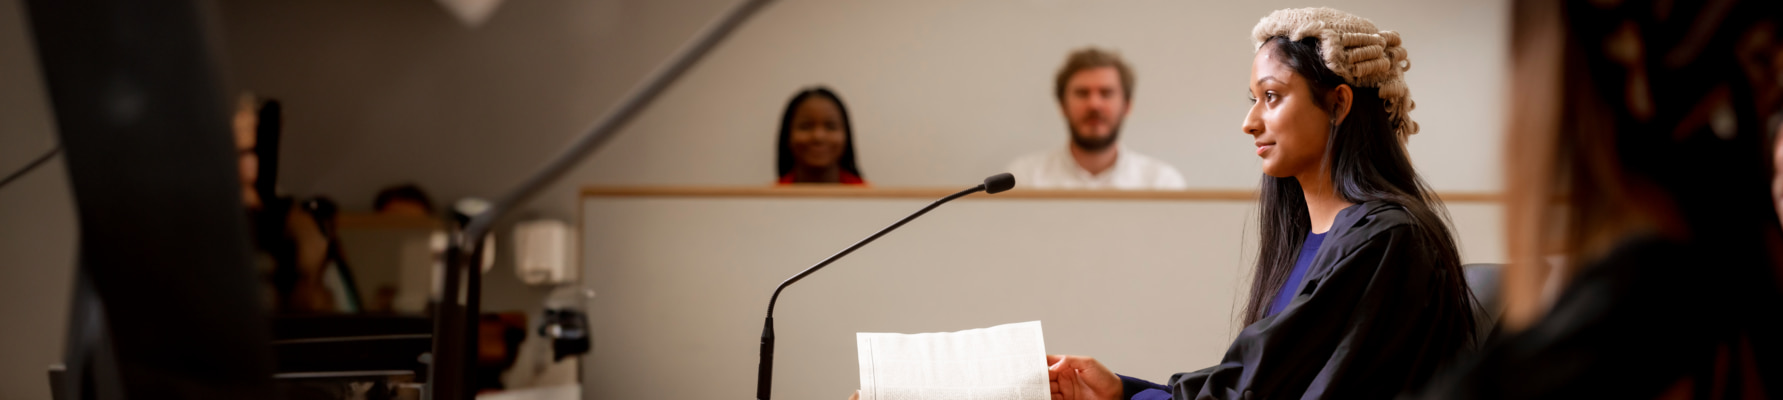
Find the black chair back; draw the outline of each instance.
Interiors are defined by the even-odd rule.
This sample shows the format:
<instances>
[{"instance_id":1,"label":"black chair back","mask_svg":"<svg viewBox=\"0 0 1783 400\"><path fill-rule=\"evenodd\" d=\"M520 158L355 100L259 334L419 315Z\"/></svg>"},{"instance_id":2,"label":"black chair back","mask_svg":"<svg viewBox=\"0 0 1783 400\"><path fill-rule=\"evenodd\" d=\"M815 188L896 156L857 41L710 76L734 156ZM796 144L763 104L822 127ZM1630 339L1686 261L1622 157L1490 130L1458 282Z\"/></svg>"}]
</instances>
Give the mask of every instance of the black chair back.
<instances>
[{"instance_id":1,"label":"black chair back","mask_svg":"<svg viewBox=\"0 0 1783 400\"><path fill-rule=\"evenodd\" d=\"M1503 264L1465 264L1463 270L1465 279L1475 298L1476 342L1481 344L1485 343L1492 333L1496 331L1497 323L1504 310L1504 306L1500 294L1500 288Z\"/></svg>"}]
</instances>

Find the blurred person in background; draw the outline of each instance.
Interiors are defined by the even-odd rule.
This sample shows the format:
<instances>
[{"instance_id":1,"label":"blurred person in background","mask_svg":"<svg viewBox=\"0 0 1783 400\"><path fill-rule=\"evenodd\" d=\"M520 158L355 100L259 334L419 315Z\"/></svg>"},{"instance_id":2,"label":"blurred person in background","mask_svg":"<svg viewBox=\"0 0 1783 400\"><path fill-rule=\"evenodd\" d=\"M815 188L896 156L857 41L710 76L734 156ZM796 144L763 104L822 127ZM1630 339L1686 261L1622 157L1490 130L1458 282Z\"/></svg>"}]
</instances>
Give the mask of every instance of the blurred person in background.
<instances>
[{"instance_id":1,"label":"blurred person in background","mask_svg":"<svg viewBox=\"0 0 1783 400\"><path fill-rule=\"evenodd\" d=\"M238 167L244 204L250 213L257 266L267 278L270 286L268 304L276 313L296 314L333 312L337 310L335 291L331 291L325 276L330 257L330 241L320 222L308 209L292 199L276 193L278 142L281 133L280 106L276 101L262 101L251 93L239 96L232 122L232 130L238 150Z\"/></svg>"},{"instance_id":2,"label":"blurred person in background","mask_svg":"<svg viewBox=\"0 0 1783 400\"><path fill-rule=\"evenodd\" d=\"M437 214L430 196L418 185L411 183L404 183L383 188L374 196L373 211L379 215L431 221ZM399 286L393 282L376 284L372 291L371 297L367 303L364 311L373 312L392 312L396 310L399 294ZM438 235L443 249L444 232L436 230L426 239L430 242L434 240L431 236Z\"/></svg>"},{"instance_id":3,"label":"blurred person in background","mask_svg":"<svg viewBox=\"0 0 1783 400\"><path fill-rule=\"evenodd\" d=\"M1247 83L1254 101L1241 126L1263 163L1259 194L1260 242L1242 329L1218 364L1197 371L1174 374L1165 385L1117 375L1092 357L1048 355L1054 399L1241 399L1305 398L1380 399L1422 386L1441 366L1475 344L1474 300L1464 279L1455 237L1446 223L1446 210L1413 168L1405 142L1420 130L1409 114L1414 106L1403 74L1411 67L1399 33L1379 30L1370 20L1329 8L1275 10L1255 26L1252 37L1257 48Z\"/></svg>"},{"instance_id":4,"label":"blurred person in background","mask_svg":"<svg viewBox=\"0 0 1783 400\"><path fill-rule=\"evenodd\" d=\"M1133 69L1117 53L1093 47L1087 47L1071 53L1055 77L1055 97L1065 118L1069 142L1064 147L1019 157L1008 166L1008 171L1016 176L1020 186L1043 189L1181 190L1186 187L1183 177L1173 166L1119 146L1122 125L1130 110L1135 82Z\"/></svg>"},{"instance_id":5,"label":"blurred person in background","mask_svg":"<svg viewBox=\"0 0 1783 400\"><path fill-rule=\"evenodd\" d=\"M800 91L789 102L782 116L778 138L777 173L779 184L816 183L859 185L866 184L857 165L852 126L845 106L836 93L825 87L819 86Z\"/></svg>"},{"instance_id":6,"label":"blurred person in background","mask_svg":"<svg viewBox=\"0 0 1783 400\"><path fill-rule=\"evenodd\" d=\"M1520 0L1513 5L1511 97L1506 149L1507 233L1511 262L1504 273L1505 336L1433 384L1428 399L1656 398L1783 398L1783 298L1779 294L1783 239L1770 190L1774 151L1769 138L1783 109L1783 18L1778 1L1654 1Z\"/></svg>"},{"instance_id":7,"label":"blurred person in background","mask_svg":"<svg viewBox=\"0 0 1783 400\"><path fill-rule=\"evenodd\" d=\"M401 184L384 188L377 193L374 199L374 211L380 214L422 217L432 217L435 211L432 201L425 191L415 184Z\"/></svg>"}]
</instances>

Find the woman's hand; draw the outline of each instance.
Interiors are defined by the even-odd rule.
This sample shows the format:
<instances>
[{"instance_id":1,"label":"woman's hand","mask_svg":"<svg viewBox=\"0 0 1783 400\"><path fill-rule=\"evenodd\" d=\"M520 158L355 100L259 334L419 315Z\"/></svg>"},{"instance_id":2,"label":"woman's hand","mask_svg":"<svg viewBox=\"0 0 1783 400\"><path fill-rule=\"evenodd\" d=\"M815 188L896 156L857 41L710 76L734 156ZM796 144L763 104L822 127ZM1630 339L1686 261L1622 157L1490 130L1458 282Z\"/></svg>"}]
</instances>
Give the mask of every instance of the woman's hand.
<instances>
[{"instance_id":1,"label":"woman's hand","mask_svg":"<svg viewBox=\"0 0 1783 400\"><path fill-rule=\"evenodd\" d=\"M1119 377L1093 358L1084 356L1064 355L1047 355L1047 361L1049 365L1048 371L1053 400L1118 400L1123 393L1122 383Z\"/></svg>"},{"instance_id":2,"label":"woman's hand","mask_svg":"<svg viewBox=\"0 0 1783 400\"><path fill-rule=\"evenodd\" d=\"M858 390L853 393L849 399L850 400L859 400L859 390Z\"/></svg>"}]
</instances>

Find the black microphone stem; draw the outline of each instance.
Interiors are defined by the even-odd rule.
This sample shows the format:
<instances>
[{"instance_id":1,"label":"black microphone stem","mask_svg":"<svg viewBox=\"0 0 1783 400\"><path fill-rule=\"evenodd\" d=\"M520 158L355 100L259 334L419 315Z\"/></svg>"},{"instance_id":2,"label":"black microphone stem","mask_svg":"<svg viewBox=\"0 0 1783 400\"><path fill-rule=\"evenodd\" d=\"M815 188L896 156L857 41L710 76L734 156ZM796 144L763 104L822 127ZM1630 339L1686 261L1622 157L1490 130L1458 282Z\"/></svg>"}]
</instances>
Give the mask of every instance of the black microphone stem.
<instances>
[{"instance_id":1,"label":"black microphone stem","mask_svg":"<svg viewBox=\"0 0 1783 400\"><path fill-rule=\"evenodd\" d=\"M787 286L826 266L939 206L949 201L987 189L987 184L981 184L975 187L958 192L935 201L916 212L886 227L795 275L786 280L776 288L770 300L764 324L761 345L761 360L759 365L757 399L766 400L770 398L774 343L773 323L772 314L779 295Z\"/></svg>"}]
</instances>

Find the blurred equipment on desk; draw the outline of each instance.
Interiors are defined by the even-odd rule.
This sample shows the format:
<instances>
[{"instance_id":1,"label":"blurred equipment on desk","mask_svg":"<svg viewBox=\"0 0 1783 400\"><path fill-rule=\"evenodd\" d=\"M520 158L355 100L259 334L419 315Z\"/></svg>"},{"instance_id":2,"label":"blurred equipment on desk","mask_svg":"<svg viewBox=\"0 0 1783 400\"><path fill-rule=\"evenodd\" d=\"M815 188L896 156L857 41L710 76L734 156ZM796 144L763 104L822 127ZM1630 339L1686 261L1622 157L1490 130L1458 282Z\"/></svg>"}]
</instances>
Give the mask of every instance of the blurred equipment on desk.
<instances>
[{"instance_id":1,"label":"blurred equipment on desk","mask_svg":"<svg viewBox=\"0 0 1783 400\"><path fill-rule=\"evenodd\" d=\"M566 286L555 289L545 302L544 321L538 329L539 336L551 340L553 361L560 361L567 357L585 354L590 351L592 344L585 308L585 303L595 296L592 290L576 286Z\"/></svg>"},{"instance_id":2,"label":"blurred equipment on desk","mask_svg":"<svg viewBox=\"0 0 1783 400\"><path fill-rule=\"evenodd\" d=\"M478 339L476 372L474 389L478 392L507 389L502 377L503 373L514 365L520 354L520 344L526 340L527 314L520 312L503 312L501 313L483 313L480 318Z\"/></svg>"},{"instance_id":3,"label":"blurred equipment on desk","mask_svg":"<svg viewBox=\"0 0 1783 400\"><path fill-rule=\"evenodd\" d=\"M304 316L278 316L273 319L273 348L276 364L274 376L278 392L290 399L387 399L418 398L420 384L424 383L428 356L432 342L431 319L421 316L362 315L308 315Z\"/></svg>"},{"instance_id":4,"label":"blurred equipment on desk","mask_svg":"<svg viewBox=\"0 0 1783 400\"><path fill-rule=\"evenodd\" d=\"M400 314L422 314L426 312L433 293L437 293L434 284L438 261L434 241L443 249L444 240L439 221L424 216L354 213L342 213L338 219L338 240L341 248L351 252L353 264L352 272L358 296L364 300L363 312L375 314L393 313Z\"/></svg>"},{"instance_id":5,"label":"blurred equipment on desk","mask_svg":"<svg viewBox=\"0 0 1783 400\"><path fill-rule=\"evenodd\" d=\"M531 285L561 284L576 281L579 275L579 269L575 262L576 235L571 225L559 220L542 219L520 222L515 225L513 234L516 260L516 272L521 281Z\"/></svg>"}]
</instances>

